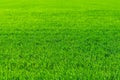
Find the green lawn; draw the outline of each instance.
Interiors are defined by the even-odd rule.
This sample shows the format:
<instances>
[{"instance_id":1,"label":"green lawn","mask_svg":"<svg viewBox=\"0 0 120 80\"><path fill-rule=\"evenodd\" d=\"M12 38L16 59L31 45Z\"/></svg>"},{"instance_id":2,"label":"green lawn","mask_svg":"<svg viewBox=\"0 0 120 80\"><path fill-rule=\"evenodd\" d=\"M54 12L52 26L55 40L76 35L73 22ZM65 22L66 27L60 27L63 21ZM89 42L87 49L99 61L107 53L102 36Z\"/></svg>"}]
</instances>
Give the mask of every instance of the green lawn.
<instances>
[{"instance_id":1,"label":"green lawn","mask_svg":"<svg viewBox=\"0 0 120 80\"><path fill-rule=\"evenodd\" d=\"M120 10L114 7L119 6L113 4L117 2L113 2L112 8L104 6L98 6L102 4L100 1L96 2L88 2L83 1L79 2L78 0L73 1L69 1L65 4L62 3L65 1L45 0L49 3L45 3L45 1L37 2L30 1L22 0L18 2L14 0L6 0L4 1L0 1L1 5L0 6L0 80L120 80L120 22ZM107 3L108 1L102 3L105 4L111 5L112 2ZM78 4L82 5L81 8Z\"/></svg>"}]
</instances>

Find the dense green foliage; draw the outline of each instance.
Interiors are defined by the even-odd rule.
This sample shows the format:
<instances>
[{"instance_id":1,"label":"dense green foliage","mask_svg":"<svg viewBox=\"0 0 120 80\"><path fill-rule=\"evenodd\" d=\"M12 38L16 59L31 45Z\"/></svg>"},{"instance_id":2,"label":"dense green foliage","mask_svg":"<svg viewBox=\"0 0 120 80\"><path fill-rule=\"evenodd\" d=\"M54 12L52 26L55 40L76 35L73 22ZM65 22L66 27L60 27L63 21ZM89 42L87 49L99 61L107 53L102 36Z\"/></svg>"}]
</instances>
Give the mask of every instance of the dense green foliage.
<instances>
[{"instance_id":1,"label":"dense green foliage","mask_svg":"<svg viewBox=\"0 0 120 80\"><path fill-rule=\"evenodd\" d=\"M20 0L19 2L16 0L0 0L0 11L0 80L120 80L120 22L120 10L115 10L118 5L114 5L116 2L114 1L112 2L107 0L103 4L101 0L88 2L75 0L68 1L59 1L51 0L53 1L48 0L44 1L34 1ZM112 7L108 6L99 6L105 4L111 5L113 3Z\"/></svg>"}]
</instances>

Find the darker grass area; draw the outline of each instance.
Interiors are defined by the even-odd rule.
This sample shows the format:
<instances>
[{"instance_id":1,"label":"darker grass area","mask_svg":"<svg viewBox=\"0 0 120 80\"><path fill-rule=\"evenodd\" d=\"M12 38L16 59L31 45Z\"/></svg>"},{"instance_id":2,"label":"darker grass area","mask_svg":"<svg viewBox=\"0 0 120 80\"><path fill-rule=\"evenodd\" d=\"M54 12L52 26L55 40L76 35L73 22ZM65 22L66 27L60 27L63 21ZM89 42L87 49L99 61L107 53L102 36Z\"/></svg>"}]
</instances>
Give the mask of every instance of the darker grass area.
<instances>
[{"instance_id":1,"label":"darker grass area","mask_svg":"<svg viewBox=\"0 0 120 80\"><path fill-rule=\"evenodd\" d=\"M120 30L99 29L88 29L84 30L76 29L39 29L37 30L28 30L0 31L0 79L3 80L55 80L119 80L120 76L119 70L120 64L119 66L120 50Z\"/></svg>"}]
</instances>

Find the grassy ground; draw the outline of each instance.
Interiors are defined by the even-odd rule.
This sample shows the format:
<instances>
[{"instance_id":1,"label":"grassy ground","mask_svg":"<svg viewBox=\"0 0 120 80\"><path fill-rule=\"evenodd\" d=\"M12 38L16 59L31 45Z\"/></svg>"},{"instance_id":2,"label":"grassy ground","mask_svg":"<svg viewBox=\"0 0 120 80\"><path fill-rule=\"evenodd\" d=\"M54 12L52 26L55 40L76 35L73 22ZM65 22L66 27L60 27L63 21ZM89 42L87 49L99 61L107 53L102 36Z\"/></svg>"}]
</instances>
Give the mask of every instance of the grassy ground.
<instances>
[{"instance_id":1,"label":"grassy ground","mask_svg":"<svg viewBox=\"0 0 120 80\"><path fill-rule=\"evenodd\" d=\"M120 10L94 10L74 8L52 8L54 7L48 8L43 8L35 7L33 8L29 6L22 6L18 9L19 6L15 8L15 5L8 3L7 7L5 4L0 6L0 80L120 80L120 54ZM2 3L6 3L4 2L0 1ZM24 10L22 7L25 7ZM8 2L8 0L5 1Z\"/></svg>"}]
</instances>

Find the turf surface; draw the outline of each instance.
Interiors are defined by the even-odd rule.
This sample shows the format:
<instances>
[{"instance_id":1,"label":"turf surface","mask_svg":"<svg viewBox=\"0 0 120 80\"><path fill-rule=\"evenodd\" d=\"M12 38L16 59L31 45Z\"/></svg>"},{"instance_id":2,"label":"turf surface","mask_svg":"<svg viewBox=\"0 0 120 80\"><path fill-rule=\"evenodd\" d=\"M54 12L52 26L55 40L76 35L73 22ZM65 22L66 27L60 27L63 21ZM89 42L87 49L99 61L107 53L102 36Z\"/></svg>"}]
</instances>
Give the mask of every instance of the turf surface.
<instances>
[{"instance_id":1,"label":"turf surface","mask_svg":"<svg viewBox=\"0 0 120 80\"><path fill-rule=\"evenodd\" d=\"M36 2L32 3L33 1L28 2L22 1L22 0L18 2L14 0L12 1L4 0L6 1L1 1L2 5L0 5L0 80L119 80L120 78L120 39L120 11L115 9L115 7L111 7L114 9L105 8L105 6L101 7L97 6L95 7L99 9L92 8L92 7L91 4L87 6L87 2L86 4L87 9L79 7L74 6L77 1L72 5L70 1L67 6L61 2L57 5L55 1L46 3L44 1L39 4L45 4L42 6L38 6ZM98 5L98 3L101 5L99 1L94 3ZM81 2L82 6L85 2ZM70 8L62 8L66 6ZM108 4L107 1L103 4ZM20 4L24 2L24 5ZM91 6L89 10L88 7Z\"/></svg>"}]
</instances>

